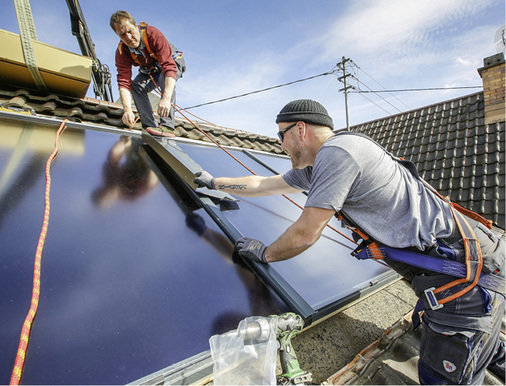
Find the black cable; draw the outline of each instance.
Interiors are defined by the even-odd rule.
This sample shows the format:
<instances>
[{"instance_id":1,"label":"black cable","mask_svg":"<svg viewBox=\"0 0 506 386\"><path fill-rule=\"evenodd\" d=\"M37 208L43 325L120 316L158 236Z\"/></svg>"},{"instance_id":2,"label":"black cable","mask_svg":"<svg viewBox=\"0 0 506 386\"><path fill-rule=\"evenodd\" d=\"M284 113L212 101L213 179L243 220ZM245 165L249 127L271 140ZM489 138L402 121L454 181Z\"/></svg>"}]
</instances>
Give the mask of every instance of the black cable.
<instances>
[{"instance_id":1,"label":"black cable","mask_svg":"<svg viewBox=\"0 0 506 386\"><path fill-rule=\"evenodd\" d=\"M226 101L255 94L286 86L324 76L337 73L336 72L336 68L328 72L282 84L258 90L230 97L195 105L183 108L186 110ZM387 93L399 92L422 91L448 90L453 89L462 89L477 88L481 88L481 86L464 86L460 87L445 87L437 88L415 89L384 90L380 90L376 91L372 90L369 91L365 90L352 91L349 93L356 93L360 94L369 93L382 93L389 92ZM358 78L354 77L356 78L358 82Z\"/></svg>"},{"instance_id":2,"label":"black cable","mask_svg":"<svg viewBox=\"0 0 506 386\"><path fill-rule=\"evenodd\" d=\"M444 87L436 88L414 89L409 89L387 90L381 90L375 91L373 90L369 91L363 90L355 91L351 91L354 93L379 93L390 92L388 93L396 92L400 92L421 91L431 91L442 90L463 89L478 88L482 88L482 86L462 86L458 87Z\"/></svg>"},{"instance_id":3,"label":"black cable","mask_svg":"<svg viewBox=\"0 0 506 386\"><path fill-rule=\"evenodd\" d=\"M327 72L317 75L302 79L301 79L283 84L278 85L267 88L246 93L226 98L214 101L204 103L184 108L186 110L194 108L212 104L230 100L262 92L267 91L289 85L313 79L319 77L335 73L333 69L332 71Z\"/></svg>"},{"instance_id":4,"label":"black cable","mask_svg":"<svg viewBox=\"0 0 506 386\"><path fill-rule=\"evenodd\" d=\"M367 76L377 84L384 90L386 90L386 88L376 80L364 70L357 65L352 61L353 65L354 65ZM392 93L390 93L391 95L406 107L409 109L411 109L411 107L409 106ZM372 88L366 86L368 89L372 91ZM378 97L382 98L383 99L379 94ZM400 111L400 110L396 108L396 109ZM358 76L357 79L358 81Z\"/></svg>"},{"instance_id":5,"label":"black cable","mask_svg":"<svg viewBox=\"0 0 506 386\"><path fill-rule=\"evenodd\" d=\"M352 75L352 78L356 79L359 85L357 92L358 93L373 93L375 94L386 103L392 107L400 113L402 113L402 111L394 105L380 95L379 96L378 92L373 90L363 82L361 81L356 77ZM362 84L370 90L363 90L360 88L360 84ZM375 103L364 95L360 95L365 98L369 101L375 104L379 107L379 105ZM391 113L382 108L385 111L390 114Z\"/></svg>"}]
</instances>

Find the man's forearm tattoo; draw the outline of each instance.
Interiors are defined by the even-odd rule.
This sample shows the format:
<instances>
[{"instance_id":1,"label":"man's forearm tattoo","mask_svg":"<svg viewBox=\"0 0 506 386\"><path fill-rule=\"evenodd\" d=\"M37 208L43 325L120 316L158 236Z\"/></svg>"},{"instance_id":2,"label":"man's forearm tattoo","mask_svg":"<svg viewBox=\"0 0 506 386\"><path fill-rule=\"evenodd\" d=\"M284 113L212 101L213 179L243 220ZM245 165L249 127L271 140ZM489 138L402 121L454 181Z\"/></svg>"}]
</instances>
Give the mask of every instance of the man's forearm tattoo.
<instances>
[{"instance_id":1,"label":"man's forearm tattoo","mask_svg":"<svg viewBox=\"0 0 506 386\"><path fill-rule=\"evenodd\" d=\"M238 190L244 190L248 187L247 186L246 184L235 184L229 185L219 184L218 187L219 190L225 189Z\"/></svg>"}]
</instances>

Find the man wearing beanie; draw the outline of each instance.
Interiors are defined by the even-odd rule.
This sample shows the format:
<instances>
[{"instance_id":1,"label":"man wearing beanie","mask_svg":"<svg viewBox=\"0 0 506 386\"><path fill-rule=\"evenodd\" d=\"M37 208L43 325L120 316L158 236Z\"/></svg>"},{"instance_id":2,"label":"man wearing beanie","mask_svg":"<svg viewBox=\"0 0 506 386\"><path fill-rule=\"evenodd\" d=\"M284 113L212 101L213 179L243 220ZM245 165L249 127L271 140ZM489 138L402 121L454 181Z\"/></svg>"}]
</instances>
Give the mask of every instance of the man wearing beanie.
<instances>
[{"instance_id":1,"label":"man wearing beanie","mask_svg":"<svg viewBox=\"0 0 506 386\"><path fill-rule=\"evenodd\" d=\"M258 240L243 237L236 242L236 249L242 257L262 263L281 261L294 257L312 246L319 238L325 226L337 212L376 242L401 251L416 251L419 256L429 256L435 260L447 259L465 262L466 255L463 241L449 204L439 197L417 174L415 166L392 155L368 137L344 131L333 133L333 123L325 108L316 101L304 99L290 102L283 107L276 118L282 149L291 157L292 169L282 175L266 177L252 176L234 178L222 177L215 178L205 171L198 174L195 181L198 185L242 196L260 196L308 191L307 200L300 218L268 247ZM504 311L504 290L478 285L440 307L441 296L435 300L436 307L425 299L425 290L450 286L457 278L430 270L424 266L416 268L408 262L392 261L387 254L385 261L412 283L414 291L420 298L417 309L423 310L422 339L418 367L420 384L478 384L483 382L487 367L504 380L504 343L499 340L501 321ZM482 274L504 282L504 243L479 222L465 216L458 215L474 232L483 256Z\"/></svg>"}]
</instances>

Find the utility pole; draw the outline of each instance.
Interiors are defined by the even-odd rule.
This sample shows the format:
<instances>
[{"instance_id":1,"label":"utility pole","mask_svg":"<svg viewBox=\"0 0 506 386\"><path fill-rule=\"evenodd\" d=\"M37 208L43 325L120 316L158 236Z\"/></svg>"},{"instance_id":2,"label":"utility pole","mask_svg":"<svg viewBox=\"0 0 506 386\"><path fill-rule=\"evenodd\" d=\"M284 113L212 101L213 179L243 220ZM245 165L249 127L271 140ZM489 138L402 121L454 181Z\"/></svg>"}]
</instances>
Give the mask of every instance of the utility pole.
<instances>
[{"instance_id":1,"label":"utility pole","mask_svg":"<svg viewBox=\"0 0 506 386\"><path fill-rule=\"evenodd\" d=\"M341 77L337 77L339 81L343 82L344 86L345 87L339 90L340 92L344 90L345 99L345 103L346 123L347 131L350 131L349 119L348 104L348 89L353 88L352 86L348 86L347 83L347 77L352 76L346 72L346 62L350 61L350 59L343 56L341 62L337 64L338 68L342 68L343 74Z\"/></svg>"}]
</instances>

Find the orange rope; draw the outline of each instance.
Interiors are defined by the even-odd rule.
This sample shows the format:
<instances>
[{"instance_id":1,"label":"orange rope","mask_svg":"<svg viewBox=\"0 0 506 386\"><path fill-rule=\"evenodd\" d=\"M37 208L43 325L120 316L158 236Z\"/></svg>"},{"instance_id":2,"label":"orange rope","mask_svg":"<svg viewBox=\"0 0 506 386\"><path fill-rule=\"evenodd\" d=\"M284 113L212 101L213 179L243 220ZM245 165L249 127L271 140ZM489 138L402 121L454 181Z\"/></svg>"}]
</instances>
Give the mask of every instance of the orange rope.
<instances>
[{"instance_id":1,"label":"orange rope","mask_svg":"<svg viewBox=\"0 0 506 386\"><path fill-rule=\"evenodd\" d=\"M216 141L211 137L194 122L185 115L182 111L183 109L178 106L171 103L172 107L177 111L189 122L212 142L231 157L242 166L252 174L258 175L254 172L242 162L233 155ZM328 224L327 223L327 227L353 243L356 244L358 243L352 239L339 231L335 228ZM298 207L303 210L304 208L293 200L284 194L281 195L292 203ZM156 87L156 89L161 96L162 94L161 90L151 75L149 74L152 80Z\"/></svg>"},{"instance_id":2,"label":"orange rope","mask_svg":"<svg viewBox=\"0 0 506 386\"><path fill-rule=\"evenodd\" d=\"M464 219L465 224L462 225L455 214L455 210L452 203L450 203L450 207L453 213L455 221L463 240L464 244L465 254L466 274L465 278L455 280L434 290L434 294L442 292L459 284L473 281L472 283L460 291L452 295L438 301L438 304L444 304L465 294L477 285L480 277L483 266L483 256L481 251L481 247L473 229L470 226L468 222ZM469 232L472 236L473 241L474 239L477 255L477 268L474 279L470 276L472 272L471 263L470 238L467 236ZM468 232L467 234L463 228L465 226Z\"/></svg>"},{"instance_id":3,"label":"orange rope","mask_svg":"<svg viewBox=\"0 0 506 386\"><path fill-rule=\"evenodd\" d=\"M28 345L29 337L33 321L37 311L40 293L41 258L49 223L50 201L50 186L51 184L50 169L51 164L58 153L58 141L59 137L66 127L65 124L67 120L65 119L61 124L56 134L55 143L55 147L46 164L46 177L45 200L45 207L43 224L38 243L35 256L31 305L23 325L20 338L18 349L10 382L11 385L19 385L22 373Z\"/></svg>"},{"instance_id":4,"label":"orange rope","mask_svg":"<svg viewBox=\"0 0 506 386\"><path fill-rule=\"evenodd\" d=\"M136 122L139 120L140 116L137 116L137 117L134 121L131 127L129 127L130 132L131 131Z\"/></svg>"},{"instance_id":5,"label":"orange rope","mask_svg":"<svg viewBox=\"0 0 506 386\"><path fill-rule=\"evenodd\" d=\"M177 107L183 110L187 113L194 117L194 118L198 119L203 122L215 127L221 127L205 119L200 117L189 111L184 109L177 105L174 105Z\"/></svg>"}]
</instances>

